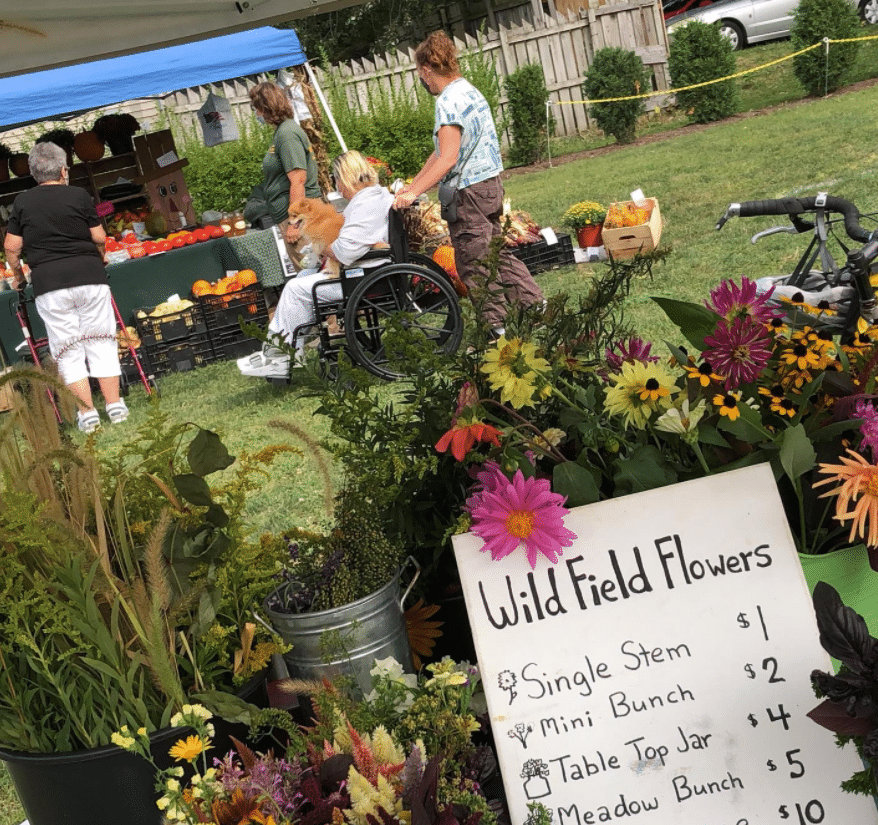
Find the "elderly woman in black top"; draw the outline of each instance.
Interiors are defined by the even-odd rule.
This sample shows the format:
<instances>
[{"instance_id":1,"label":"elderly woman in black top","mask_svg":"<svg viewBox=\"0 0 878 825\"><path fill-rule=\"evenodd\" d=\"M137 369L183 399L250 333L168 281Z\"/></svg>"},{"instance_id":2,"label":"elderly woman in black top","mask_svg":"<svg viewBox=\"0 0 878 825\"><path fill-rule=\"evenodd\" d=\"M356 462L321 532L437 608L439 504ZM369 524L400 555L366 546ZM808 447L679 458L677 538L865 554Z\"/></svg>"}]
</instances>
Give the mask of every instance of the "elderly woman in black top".
<instances>
[{"instance_id":1,"label":"elderly woman in black top","mask_svg":"<svg viewBox=\"0 0 878 825\"><path fill-rule=\"evenodd\" d=\"M39 185L16 196L8 224L4 248L16 289L25 286L20 254L24 252L30 269L37 310L46 327L50 351L57 365L60 376L78 399L78 429L88 433L100 426L100 416L94 407L89 380L90 375L97 379L106 403L107 416L112 423L120 423L128 417L128 410L119 393L120 368L115 334L116 324L104 262L105 234L90 197L84 189L70 185L65 151L53 143L41 143L34 146L29 156L30 172Z\"/></svg>"}]
</instances>

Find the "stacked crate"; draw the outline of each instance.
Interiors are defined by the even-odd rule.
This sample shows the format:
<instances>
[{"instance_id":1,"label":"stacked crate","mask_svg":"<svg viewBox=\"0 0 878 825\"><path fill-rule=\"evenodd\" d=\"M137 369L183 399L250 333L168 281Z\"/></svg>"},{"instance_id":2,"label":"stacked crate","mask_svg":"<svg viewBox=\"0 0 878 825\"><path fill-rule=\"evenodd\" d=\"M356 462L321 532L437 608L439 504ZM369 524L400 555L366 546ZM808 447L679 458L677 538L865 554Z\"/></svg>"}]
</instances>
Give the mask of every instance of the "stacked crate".
<instances>
[{"instance_id":1,"label":"stacked crate","mask_svg":"<svg viewBox=\"0 0 878 825\"><path fill-rule=\"evenodd\" d=\"M217 360L236 359L257 351L262 346L260 341L247 335L241 328L241 321L257 324L264 329L268 323L268 310L262 284L258 282L226 295L202 295L197 300L205 321L208 334Z\"/></svg>"},{"instance_id":2,"label":"stacked crate","mask_svg":"<svg viewBox=\"0 0 878 825\"><path fill-rule=\"evenodd\" d=\"M135 326L142 343L140 352L144 354L153 374L158 376L191 370L217 360L201 306L197 303L187 308L154 317L149 309L136 310L134 314Z\"/></svg>"},{"instance_id":3,"label":"stacked crate","mask_svg":"<svg viewBox=\"0 0 878 825\"><path fill-rule=\"evenodd\" d=\"M575 257L571 238L569 234L557 233L557 243L551 244L543 240L515 247L511 247L510 251L527 266L532 274L562 266L575 264Z\"/></svg>"}]
</instances>

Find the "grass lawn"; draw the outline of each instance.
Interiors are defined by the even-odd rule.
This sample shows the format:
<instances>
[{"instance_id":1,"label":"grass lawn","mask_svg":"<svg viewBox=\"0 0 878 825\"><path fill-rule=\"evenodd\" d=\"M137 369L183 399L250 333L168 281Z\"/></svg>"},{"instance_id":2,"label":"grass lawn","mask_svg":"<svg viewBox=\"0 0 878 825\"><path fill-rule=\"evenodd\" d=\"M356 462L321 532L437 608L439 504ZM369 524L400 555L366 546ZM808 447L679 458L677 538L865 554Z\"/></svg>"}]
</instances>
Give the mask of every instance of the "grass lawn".
<instances>
[{"instance_id":1,"label":"grass lawn","mask_svg":"<svg viewBox=\"0 0 878 825\"><path fill-rule=\"evenodd\" d=\"M635 187L658 199L666 225L661 243L674 250L665 263L655 266L652 280L636 284L628 305L628 321L642 336L653 341L676 340L675 329L660 315L649 296L658 295L700 301L723 278L745 275L752 278L789 271L806 246L806 240L786 235L770 237L752 247L749 236L777 222L767 218L732 220L719 234L713 227L730 202L827 192L853 200L863 212L878 212L878 159L871 114L878 110L878 84L874 86L781 108L761 116L740 116L704 129L690 129L670 140L622 148L600 155L510 177L505 186L514 206L530 212L540 225L560 227L561 214L575 201L591 199L605 203L625 199ZM232 362L160 379L161 405L174 420L191 421L220 432L232 453L254 452L271 443L288 442L301 449L302 455L281 455L247 505L250 521L255 532L281 530L292 524L315 527L325 518L324 488L315 441L329 435L322 418L312 415L316 401L297 399L294 392L241 376ZM787 62L774 69L743 79L741 92L745 107L757 108L802 98ZM97 449L113 451L145 423L147 399L142 387L135 387L128 399L133 414L127 423L97 434ZM545 293L586 291L596 265L580 265L538 275ZM0 825L16 825L24 818L4 768L0 767ZM790 51L788 41L745 50L738 58L740 68L767 62ZM878 76L878 45L871 41L862 48L856 79ZM570 140L564 148L572 151L608 143L605 137L584 136L578 145ZM304 440L271 425L280 418L307 433ZM649 124L646 131L681 127L681 122L669 118ZM379 391L393 393L391 385Z\"/></svg>"}]
</instances>

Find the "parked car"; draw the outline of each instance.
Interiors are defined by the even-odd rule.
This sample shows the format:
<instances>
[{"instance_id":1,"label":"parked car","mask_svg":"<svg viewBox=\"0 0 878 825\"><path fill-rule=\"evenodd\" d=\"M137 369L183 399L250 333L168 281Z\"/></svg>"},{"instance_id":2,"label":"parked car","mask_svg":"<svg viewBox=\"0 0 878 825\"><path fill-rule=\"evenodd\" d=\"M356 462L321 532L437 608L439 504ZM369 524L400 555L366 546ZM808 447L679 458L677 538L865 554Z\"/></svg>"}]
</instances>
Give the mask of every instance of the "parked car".
<instances>
[{"instance_id":1,"label":"parked car","mask_svg":"<svg viewBox=\"0 0 878 825\"><path fill-rule=\"evenodd\" d=\"M675 16L691 10L697 10L711 5L716 0L663 0L662 6L663 8L663 16L666 21Z\"/></svg>"},{"instance_id":2,"label":"parked car","mask_svg":"<svg viewBox=\"0 0 878 825\"><path fill-rule=\"evenodd\" d=\"M704 7L691 8L666 20L668 33L672 35L675 30L693 20L697 20L707 23L719 23L722 34L730 40L735 51L746 45L789 36L793 21L792 15L800 0L721 0ZM878 24L878 0L849 0L868 24Z\"/></svg>"}]
</instances>

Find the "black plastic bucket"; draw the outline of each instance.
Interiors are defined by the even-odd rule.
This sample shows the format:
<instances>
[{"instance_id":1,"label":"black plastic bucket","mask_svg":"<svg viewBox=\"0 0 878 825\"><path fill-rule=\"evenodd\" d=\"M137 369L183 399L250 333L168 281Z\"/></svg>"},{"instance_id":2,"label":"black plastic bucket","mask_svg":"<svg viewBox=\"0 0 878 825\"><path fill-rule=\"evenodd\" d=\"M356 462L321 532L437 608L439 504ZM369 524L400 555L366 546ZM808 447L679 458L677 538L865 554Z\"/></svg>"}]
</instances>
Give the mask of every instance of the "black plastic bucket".
<instances>
[{"instance_id":1,"label":"black plastic bucket","mask_svg":"<svg viewBox=\"0 0 878 825\"><path fill-rule=\"evenodd\" d=\"M0 759L5 762L27 816L29 825L161 825L162 815L156 805L155 774L153 766L143 758L113 745L80 751L42 754L0 750ZM166 760L168 750L181 733L180 728L157 731L151 738L153 751L160 764Z\"/></svg>"}]
</instances>

